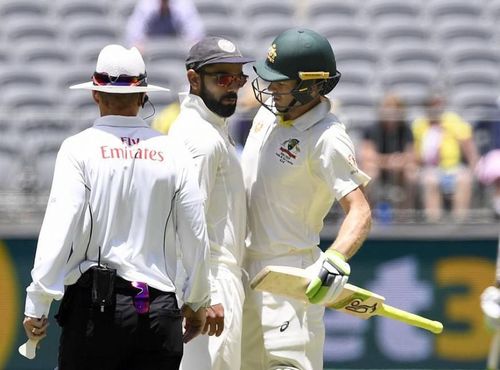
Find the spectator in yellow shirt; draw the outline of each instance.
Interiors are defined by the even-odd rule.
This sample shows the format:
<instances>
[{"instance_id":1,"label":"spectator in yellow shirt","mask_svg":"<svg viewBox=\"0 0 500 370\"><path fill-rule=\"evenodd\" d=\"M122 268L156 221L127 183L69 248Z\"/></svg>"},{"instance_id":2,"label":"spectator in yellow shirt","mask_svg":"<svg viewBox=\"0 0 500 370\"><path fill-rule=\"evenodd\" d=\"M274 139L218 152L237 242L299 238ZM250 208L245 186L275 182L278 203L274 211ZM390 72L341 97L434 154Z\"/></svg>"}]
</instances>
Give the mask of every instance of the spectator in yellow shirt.
<instances>
[{"instance_id":1,"label":"spectator in yellow shirt","mask_svg":"<svg viewBox=\"0 0 500 370\"><path fill-rule=\"evenodd\" d=\"M469 209L472 189L472 173L478 159L477 149L473 140L472 127L457 114L444 110L445 104L444 99L440 96L433 96L426 103L426 116L416 119L413 124L414 143L417 158L422 168L422 174L420 178L423 194L424 211L428 221L433 222L440 220L443 213L443 197L451 200L451 206L452 214L456 220L462 220L466 218Z\"/></svg>"}]
</instances>

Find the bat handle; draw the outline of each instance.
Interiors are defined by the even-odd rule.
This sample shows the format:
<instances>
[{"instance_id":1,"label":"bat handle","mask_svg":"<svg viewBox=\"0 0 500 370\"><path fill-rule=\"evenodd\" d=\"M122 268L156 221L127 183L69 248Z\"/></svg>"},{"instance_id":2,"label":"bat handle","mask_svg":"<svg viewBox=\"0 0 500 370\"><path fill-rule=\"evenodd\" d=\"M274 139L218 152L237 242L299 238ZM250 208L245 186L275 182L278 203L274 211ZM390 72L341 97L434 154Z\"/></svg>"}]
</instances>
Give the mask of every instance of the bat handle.
<instances>
[{"instance_id":1,"label":"bat handle","mask_svg":"<svg viewBox=\"0 0 500 370\"><path fill-rule=\"evenodd\" d=\"M492 339L488 356L487 365L487 370L498 370L498 366L500 353L500 330L495 333L495 334Z\"/></svg>"},{"instance_id":2,"label":"bat handle","mask_svg":"<svg viewBox=\"0 0 500 370\"><path fill-rule=\"evenodd\" d=\"M398 309L389 305L383 304L383 310L377 314L379 315L397 320L408 324L414 326L430 331L435 334L440 334L443 330L443 326L441 322L428 319L424 317L411 313Z\"/></svg>"},{"instance_id":3,"label":"bat handle","mask_svg":"<svg viewBox=\"0 0 500 370\"><path fill-rule=\"evenodd\" d=\"M36 355L36 350L39 340L32 339L28 339L25 343L20 346L18 350L20 354L29 359L34 359Z\"/></svg>"}]
</instances>

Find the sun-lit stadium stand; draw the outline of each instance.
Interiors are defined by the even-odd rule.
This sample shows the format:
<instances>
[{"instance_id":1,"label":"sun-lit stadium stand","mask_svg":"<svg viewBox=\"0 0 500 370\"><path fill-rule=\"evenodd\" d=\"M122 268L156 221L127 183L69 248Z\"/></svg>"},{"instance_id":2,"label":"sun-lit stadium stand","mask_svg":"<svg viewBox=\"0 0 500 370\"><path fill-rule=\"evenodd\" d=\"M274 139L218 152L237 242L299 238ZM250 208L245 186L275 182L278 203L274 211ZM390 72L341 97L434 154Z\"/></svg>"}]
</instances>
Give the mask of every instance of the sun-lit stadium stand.
<instances>
[{"instance_id":1,"label":"sun-lit stadium stand","mask_svg":"<svg viewBox=\"0 0 500 370\"><path fill-rule=\"evenodd\" d=\"M239 3L228 0L194 0L208 33L226 35L237 41L243 51L255 57L263 57L271 40L284 29L296 25L312 28L324 34L332 42L343 79L331 95L339 104L339 109L354 137L359 137L359 130L374 122L379 99L389 90L398 92L410 105L410 114L417 112L426 96L438 87L445 92L451 107L473 123L495 106L500 90L500 32L497 25L500 20L500 0L405 0L301 0L246 0ZM0 101L0 172L0 203L5 204L37 194L41 197L17 207L17 213L27 206L26 213L35 214L39 223L48 192L56 149L63 137L90 125L97 112L88 92L66 90L69 85L88 80L93 70L99 50L107 43L124 43L124 27L134 5L134 0L0 0L0 85L3 89ZM183 61L189 45L179 40L158 40L145 45L144 54L151 80L171 88L172 94L152 96L157 111L176 98L176 93L185 88ZM490 222L491 214L484 197L477 196L473 203L478 222ZM39 131L28 129L27 116L35 116ZM33 144L31 160L26 160L28 143ZM41 138L38 142L24 139L35 134ZM418 217L408 217L410 223L418 221Z\"/></svg>"}]
</instances>

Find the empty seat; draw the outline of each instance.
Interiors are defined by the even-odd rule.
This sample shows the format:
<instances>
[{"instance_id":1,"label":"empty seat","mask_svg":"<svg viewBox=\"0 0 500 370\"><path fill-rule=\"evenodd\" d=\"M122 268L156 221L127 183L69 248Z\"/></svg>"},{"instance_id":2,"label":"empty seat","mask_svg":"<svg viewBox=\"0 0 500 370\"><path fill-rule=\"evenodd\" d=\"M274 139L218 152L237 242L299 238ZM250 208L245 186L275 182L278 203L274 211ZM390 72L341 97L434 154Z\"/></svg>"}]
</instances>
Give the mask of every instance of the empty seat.
<instances>
[{"instance_id":1,"label":"empty seat","mask_svg":"<svg viewBox=\"0 0 500 370\"><path fill-rule=\"evenodd\" d=\"M343 87L341 82L338 87L331 93L332 97L340 102L340 109L343 115L345 115L349 122L348 121L349 126L363 126L373 121L373 117L375 117L377 98L375 94L371 93L365 89L359 88L349 88Z\"/></svg>"},{"instance_id":2,"label":"empty seat","mask_svg":"<svg viewBox=\"0 0 500 370\"><path fill-rule=\"evenodd\" d=\"M440 84L438 70L432 66L428 67L420 66L419 68L415 68L412 66L400 67L402 66L393 65L382 71L381 78L382 84L384 91L389 91L398 95L409 105L419 105L423 103L435 86Z\"/></svg>"},{"instance_id":3,"label":"empty seat","mask_svg":"<svg viewBox=\"0 0 500 370\"><path fill-rule=\"evenodd\" d=\"M22 113L37 112L45 112L50 111L54 112L56 107L59 102L59 93L54 89L45 88L45 87L36 89L25 87L19 87L17 88L12 88L3 93L3 102L5 107L12 112Z\"/></svg>"},{"instance_id":4,"label":"empty seat","mask_svg":"<svg viewBox=\"0 0 500 370\"><path fill-rule=\"evenodd\" d=\"M498 96L498 89L482 88L467 88L452 90L451 92L450 103L452 107L463 113L470 121L477 121L479 117L483 117L488 114L497 107L496 101Z\"/></svg>"},{"instance_id":5,"label":"empty seat","mask_svg":"<svg viewBox=\"0 0 500 370\"><path fill-rule=\"evenodd\" d=\"M65 66L69 64L72 58L72 50L63 43L55 43L52 41L43 41L26 42L19 46L16 53L18 54L18 60L22 63L26 63L32 66L38 67L39 66L47 65L51 67L56 66Z\"/></svg>"},{"instance_id":6,"label":"empty seat","mask_svg":"<svg viewBox=\"0 0 500 370\"><path fill-rule=\"evenodd\" d=\"M406 20L402 20L398 18L394 18L392 19L386 19L376 24L374 30L376 39L378 39L381 44L387 47L394 44L411 43L417 42L424 43L429 41L430 35L429 30L421 24L413 22L409 22Z\"/></svg>"},{"instance_id":7,"label":"empty seat","mask_svg":"<svg viewBox=\"0 0 500 370\"><path fill-rule=\"evenodd\" d=\"M466 88L475 89L498 89L500 86L500 70L496 67L481 65L477 66L473 65L467 66L459 66L452 69L448 69L445 77L451 89L462 89Z\"/></svg>"},{"instance_id":8,"label":"empty seat","mask_svg":"<svg viewBox=\"0 0 500 370\"><path fill-rule=\"evenodd\" d=\"M6 37L6 41L14 45L18 45L23 42L50 41L56 42L60 35L61 31L52 21L44 18L40 18L36 20L28 18L19 18L4 24Z\"/></svg>"},{"instance_id":9,"label":"empty seat","mask_svg":"<svg viewBox=\"0 0 500 370\"><path fill-rule=\"evenodd\" d=\"M37 70L25 67L9 67L9 73L0 73L0 85L4 93L11 88L22 87L28 87L33 89L41 87L44 83L46 81L43 74Z\"/></svg>"},{"instance_id":10,"label":"empty seat","mask_svg":"<svg viewBox=\"0 0 500 370\"><path fill-rule=\"evenodd\" d=\"M243 31L241 26L235 23L231 20L226 20L226 22L222 22L218 19L211 18L207 18L202 20L204 25L206 35L213 36L224 36L229 38L233 40L239 40L243 35Z\"/></svg>"},{"instance_id":11,"label":"empty seat","mask_svg":"<svg viewBox=\"0 0 500 370\"><path fill-rule=\"evenodd\" d=\"M56 13L59 18L63 21L71 21L75 19L82 18L91 18L100 19L104 22L109 13L108 2L104 1L74 0L70 1L64 1L56 3Z\"/></svg>"},{"instance_id":12,"label":"empty seat","mask_svg":"<svg viewBox=\"0 0 500 370\"><path fill-rule=\"evenodd\" d=\"M348 20L333 22L330 19L324 18L315 23L315 30L327 38L332 40L333 43L346 43L350 42L359 44L367 41L370 35L369 30L363 25L359 23Z\"/></svg>"},{"instance_id":13,"label":"empty seat","mask_svg":"<svg viewBox=\"0 0 500 370\"><path fill-rule=\"evenodd\" d=\"M448 47L452 45L468 42L486 43L491 41L493 37L493 32L491 27L483 22L478 22L474 20L466 21L462 19L449 19L447 20L436 24L434 34L442 46Z\"/></svg>"},{"instance_id":14,"label":"empty seat","mask_svg":"<svg viewBox=\"0 0 500 370\"><path fill-rule=\"evenodd\" d=\"M338 68L341 71L344 65L355 65L361 68L375 69L375 67L379 60L379 54L376 50L367 48L360 45L356 46L352 45L345 45L332 43Z\"/></svg>"},{"instance_id":15,"label":"empty seat","mask_svg":"<svg viewBox=\"0 0 500 370\"><path fill-rule=\"evenodd\" d=\"M441 22L447 19L471 19L478 20L482 14L483 7L480 1L477 2L468 0L434 0L426 3L426 12L430 22L434 24L437 22Z\"/></svg>"},{"instance_id":16,"label":"empty seat","mask_svg":"<svg viewBox=\"0 0 500 370\"><path fill-rule=\"evenodd\" d=\"M296 7L295 1L291 0L270 1L268 0L253 0L251 1L246 1L241 3L241 10L245 17L247 17L251 19L255 19L264 16L286 17L290 18L294 16Z\"/></svg>"},{"instance_id":17,"label":"empty seat","mask_svg":"<svg viewBox=\"0 0 500 370\"><path fill-rule=\"evenodd\" d=\"M2 174L0 177L0 191L18 191L21 184L24 160L20 148L22 147L19 142L15 137L4 135L0 136L0 173Z\"/></svg>"},{"instance_id":18,"label":"empty seat","mask_svg":"<svg viewBox=\"0 0 500 370\"><path fill-rule=\"evenodd\" d=\"M280 34L286 30L290 28L290 19L286 18L267 16L265 17L263 16L252 20L251 27L250 36L255 44L256 43L262 47L267 53L267 49L273 40Z\"/></svg>"},{"instance_id":19,"label":"empty seat","mask_svg":"<svg viewBox=\"0 0 500 370\"><path fill-rule=\"evenodd\" d=\"M68 41L76 44L90 40L99 40L102 42L103 46L110 43L115 43L119 41L118 32L116 27L117 26L110 22L103 22L99 19L91 20L87 18L81 20L75 19L66 25L66 33Z\"/></svg>"},{"instance_id":20,"label":"empty seat","mask_svg":"<svg viewBox=\"0 0 500 370\"><path fill-rule=\"evenodd\" d=\"M6 19L13 18L15 19L20 17L29 16L37 17L38 19L47 15L49 8L49 3L44 0L31 1L33 0L3 0L0 4L0 17L4 22Z\"/></svg>"},{"instance_id":21,"label":"empty seat","mask_svg":"<svg viewBox=\"0 0 500 370\"><path fill-rule=\"evenodd\" d=\"M143 53L142 53L146 61L147 66L151 63L157 64L163 61L175 61L184 64L187 56L190 45L187 44L178 38L172 37L159 37L157 38L151 38L145 45Z\"/></svg>"},{"instance_id":22,"label":"empty seat","mask_svg":"<svg viewBox=\"0 0 500 370\"><path fill-rule=\"evenodd\" d=\"M206 16L214 16L212 15L228 17L234 16L235 8L234 3L227 0L219 1L215 2L212 0L195 0L195 6L198 12L203 19Z\"/></svg>"},{"instance_id":23,"label":"empty seat","mask_svg":"<svg viewBox=\"0 0 500 370\"><path fill-rule=\"evenodd\" d=\"M340 83L343 88L369 88L371 83L373 83L374 77L375 76L373 68L368 68L354 64L343 64L339 69L341 73L341 78Z\"/></svg>"},{"instance_id":24,"label":"empty seat","mask_svg":"<svg viewBox=\"0 0 500 370\"><path fill-rule=\"evenodd\" d=\"M370 0L365 7L365 12L369 20L376 22L382 21L387 18L393 19L397 18L403 20L409 20L415 22L420 16L422 5L421 7L420 1L412 0L401 1L399 0Z\"/></svg>"},{"instance_id":25,"label":"empty seat","mask_svg":"<svg viewBox=\"0 0 500 370\"><path fill-rule=\"evenodd\" d=\"M341 20L353 20L357 17L360 6L357 2L350 0L308 0L307 12L311 26L313 27L318 22L324 19L328 19L331 23Z\"/></svg>"},{"instance_id":26,"label":"empty seat","mask_svg":"<svg viewBox=\"0 0 500 370\"><path fill-rule=\"evenodd\" d=\"M415 43L407 42L405 43L400 43L392 45L385 50L385 57L389 65L393 64L398 66L417 65L425 65L438 67L441 61L441 53L435 48L425 43L417 42Z\"/></svg>"},{"instance_id":27,"label":"empty seat","mask_svg":"<svg viewBox=\"0 0 500 370\"><path fill-rule=\"evenodd\" d=\"M458 43L447 49L447 51L444 55L446 63L451 66L462 66L464 67L470 65L479 66L481 65L495 67L497 68L500 63L500 49L492 47L488 44L484 43L470 42L464 42L462 43Z\"/></svg>"}]
</instances>

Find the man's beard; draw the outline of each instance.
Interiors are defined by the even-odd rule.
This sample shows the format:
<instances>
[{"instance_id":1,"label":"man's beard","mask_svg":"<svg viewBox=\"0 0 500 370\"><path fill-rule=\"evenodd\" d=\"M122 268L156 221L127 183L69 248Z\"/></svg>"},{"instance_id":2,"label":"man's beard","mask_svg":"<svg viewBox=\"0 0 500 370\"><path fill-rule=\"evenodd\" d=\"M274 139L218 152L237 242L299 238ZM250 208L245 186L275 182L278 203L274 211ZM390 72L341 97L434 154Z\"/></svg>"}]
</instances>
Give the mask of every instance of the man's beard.
<instances>
[{"instance_id":1,"label":"man's beard","mask_svg":"<svg viewBox=\"0 0 500 370\"><path fill-rule=\"evenodd\" d=\"M209 110L213 112L221 117L227 118L234 114L236 107L236 103L232 104L223 104L222 100L227 98L230 99L237 99L237 94L233 92L228 93L224 95L218 100L215 99L202 84L200 96Z\"/></svg>"}]
</instances>

